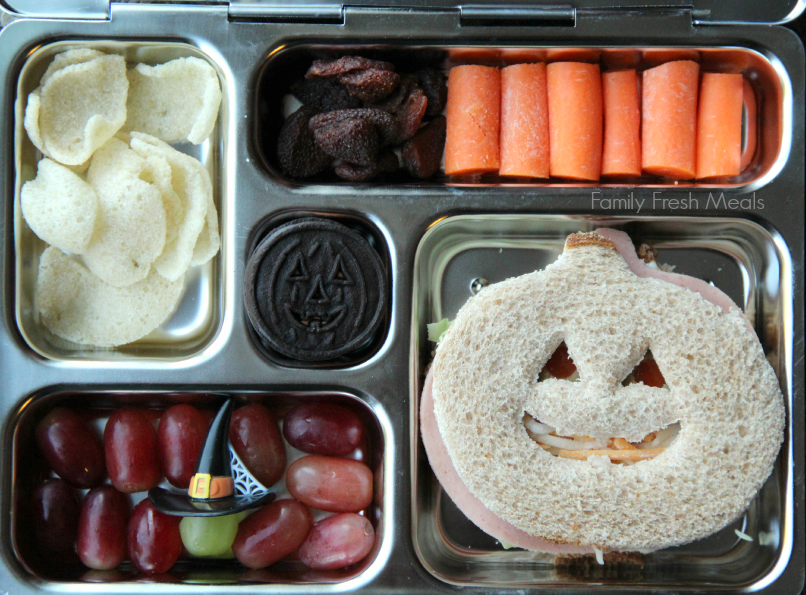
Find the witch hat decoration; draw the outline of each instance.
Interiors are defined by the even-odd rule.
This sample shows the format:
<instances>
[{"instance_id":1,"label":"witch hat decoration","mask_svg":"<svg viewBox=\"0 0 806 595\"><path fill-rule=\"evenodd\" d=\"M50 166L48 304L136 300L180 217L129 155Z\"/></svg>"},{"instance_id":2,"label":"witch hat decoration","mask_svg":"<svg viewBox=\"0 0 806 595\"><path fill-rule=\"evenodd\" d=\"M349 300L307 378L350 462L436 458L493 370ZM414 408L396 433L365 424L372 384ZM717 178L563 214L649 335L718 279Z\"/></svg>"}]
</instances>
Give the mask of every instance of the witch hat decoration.
<instances>
[{"instance_id":1,"label":"witch hat decoration","mask_svg":"<svg viewBox=\"0 0 806 595\"><path fill-rule=\"evenodd\" d=\"M231 514L271 502L275 497L275 493L269 491L250 475L229 445L229 427L230 417L233 407L233 400L229 397L218 411L212 423L200 455L195 474L191 480L188 492L183 494L157 487L150 490L148 496L155 508L163 513L176 516L219 516ZM237 476L233 479L233 467Z\"/></svg>"}]
</instances>

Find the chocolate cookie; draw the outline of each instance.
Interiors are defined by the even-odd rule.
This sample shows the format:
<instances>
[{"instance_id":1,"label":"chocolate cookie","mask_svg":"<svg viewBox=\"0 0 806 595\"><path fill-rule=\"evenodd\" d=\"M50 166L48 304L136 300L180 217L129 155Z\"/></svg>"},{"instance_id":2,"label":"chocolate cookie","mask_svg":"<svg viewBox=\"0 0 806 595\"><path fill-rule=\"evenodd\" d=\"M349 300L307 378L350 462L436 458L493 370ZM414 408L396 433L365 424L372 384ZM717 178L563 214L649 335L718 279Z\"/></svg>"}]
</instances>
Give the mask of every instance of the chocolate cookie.
<instances>
[{"instance_id":1,"label":"chocolate cookie","mask_svg":"<svg viewBox=\"0 0 806 595\"><path fill-rule=\"evenodd\" d=\"M328 361L362 347L370 338L384 319L387 289L384 268L380 257L361 235L334 221L316 218L303 218L278 227L260 242L248 261L245 276L245 304L248 317L257 333L269 346L285 356L302 361Z\"/></svg>"}]
</instances>

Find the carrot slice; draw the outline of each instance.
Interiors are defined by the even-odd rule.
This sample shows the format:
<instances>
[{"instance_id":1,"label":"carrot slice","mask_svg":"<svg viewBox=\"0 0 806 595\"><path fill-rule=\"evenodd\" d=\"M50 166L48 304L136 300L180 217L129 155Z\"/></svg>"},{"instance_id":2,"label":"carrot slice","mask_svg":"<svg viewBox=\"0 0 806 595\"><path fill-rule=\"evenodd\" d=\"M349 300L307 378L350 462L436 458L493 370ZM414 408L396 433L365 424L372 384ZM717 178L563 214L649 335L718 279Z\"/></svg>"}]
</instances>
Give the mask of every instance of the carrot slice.
<instances>
[{"instance_id":1,"label":"carrot slice","mask_svg":"<svg viewBox=\"0 0 806 595\"><path fill-rule=\"evenodd\" d=\"M743 89L744 107L747 113L746 128L746 138L740 162L740 171L743 171L751 162L755 154L757 139L757 106L755 92L749 80L743 79Z\"/></svg>"},{"instance_id":2,"label":"carrot slice","mask_svg":"<svg viewBox=\"0 0 806 595\"><path fill-rule=\"evenodd\" d=\"M700 88L697 139L697 163L696 178L701 179L722 176L734 176L740 173L743 94L743 78L741 74L704 73Z\"/></svg>"},{"instance_id":3,"label":"carrot slice","mask_svg":"<svg viewBox=\"0 0 806 595\"><path fill-rule=\"evenodd\" d=\"M671 49L651 48L643 51L642 57L645 63L648 67L652 67L674 61L687 60L699 62L701 58L701 54L698 50L690 49Z\"/></svg>"},{"instance_id":4,"label":"carrot slice","mask_svg":"<svg viewBox=\"0 0 806 595\"><path fill-rule=\"evenodd\" d=\"M447 107L447 123L445 153L445 173L449 175L493 172L499 170L499 132L501 93L500 72L497 68L473 65L454 66L449 73Z\"/></svg>"},{"instance_id":5,"label":"carrot slice","mask_svg":"<svg viewBox=\"0 0 806 595\"><path fill-rule=\"evenodd\" d=\"M542 63L535 64L520 64L507 67L501 71L501 96L500 175L549 178L549 143L546 65Z\"/></svg>"},{"instance_id":6,"label":"carrot slice","mask_svg":"<svg viewBox=\"0 0 806 595\"><path fill-rule=\"evenodd\" d=\"M686 60L672 62L644 71L643 76L642 155L642 167L646 173L678 179L690 179L695 177L696 131L699 66L696 62Z\"/></svg>"},{"instance_id":7,"label":"carrot slice","mask_svg":"<svg viewBox=\"0 0 806 595\"><path fill-rule=\"evenodd\" d=\"M642 168L641 163L640 116L638 86L638 78L635 70L612 71L602 74L602 83L604 114L604 141L602 161L602 176L640 176Z\"/></svg>"},{"instance_id":8,"label":"carrot slice","mask_svg":"<svg viewBox=\"0 0 806 595\"><path fill-rule=\"evenodd\" d=\"M591 456L608 456L613 461L633 461L651 459L665 451L664 447L655 449L614 450L601 449L599 450L572 450L560 449L557 456L561 458L584 460Z\"/></svg>"},{"instance_id":9,"label":"carrot slice","mask_svg":"<svg viewBox=\"0 0 806 595\"><path fill-rule=\"evenodd\" d=\"M526 63L544 62L546 58L546 50L537 48L502 48L500 51L501 58L507 65Z\"/></svg>"},{"instance_id":10,"label":"carrot slice","mask_svg":"<svg viewBox=\"0 0 806 595\"><path fill-rule=\"evenodd\" d=\"M613 438L613 445L616 449L621 450L637 450L637 447L627 441L623 438Z\"/></svg>"},{"instance_id":11,"label":"carrot slice","mask_svg":"<svg viewBox=\"0 0 806 595\"><path fill-rule=\"evenodd\" d=\"M602 51L601 61L604 69L617 70L635 68L640 64L641 58L641 51L634 49L609 49Z\"/></svg>"},{"instance_id":12,"label":"carrot slice","mask_svg":"<svg viewBox=\"0 0 806 595\"><path fill-rule=\"evenodd\" d=\"M575 62L555 62L547 66L550 143L550 172L551 176L593 181L598 181L601 170L603 119L601 78L599 65Z\"/></svg>"},{"instance_id":13,"label":"carrot slice","mask_svg":"<svg viewBox=\"0 0 806 595\"><path fill-rule=\"evenodd\" d=\"M551 48L546 51L546 61L550 63L555 62L578 62L599 63L600 51L586 48Z\"/></svg>"}]
</instances>

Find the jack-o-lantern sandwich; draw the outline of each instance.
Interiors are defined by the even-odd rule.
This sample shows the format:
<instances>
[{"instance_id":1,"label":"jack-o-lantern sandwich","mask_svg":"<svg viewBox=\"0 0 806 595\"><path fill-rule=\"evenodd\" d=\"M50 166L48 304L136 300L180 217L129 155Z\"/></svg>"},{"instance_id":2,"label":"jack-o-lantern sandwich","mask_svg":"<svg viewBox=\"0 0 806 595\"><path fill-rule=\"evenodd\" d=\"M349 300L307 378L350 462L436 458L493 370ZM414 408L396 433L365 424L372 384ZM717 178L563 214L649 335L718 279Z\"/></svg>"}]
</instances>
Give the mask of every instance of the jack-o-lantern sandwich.
<instances>
[{"instance_id":1,"label":"jack-o-lantern sandwich","mask_svg":"<svg viewBox=\"0 0 806 595\"><path fill-rule=\"evenodd\" d=\"M421 432L430 464L446 492L471 521L499 541L531 550L569 554L609 551L649 551L682 544L710 535L740 517L770 474L783 439L785 410L779 383L748 320L726 295L703 281L659 270L639 259L627 234L605 229L568 236L562 256L543 270L489 286L468 301L440 341L421 398Z\"/></svg>"}]
</instances>

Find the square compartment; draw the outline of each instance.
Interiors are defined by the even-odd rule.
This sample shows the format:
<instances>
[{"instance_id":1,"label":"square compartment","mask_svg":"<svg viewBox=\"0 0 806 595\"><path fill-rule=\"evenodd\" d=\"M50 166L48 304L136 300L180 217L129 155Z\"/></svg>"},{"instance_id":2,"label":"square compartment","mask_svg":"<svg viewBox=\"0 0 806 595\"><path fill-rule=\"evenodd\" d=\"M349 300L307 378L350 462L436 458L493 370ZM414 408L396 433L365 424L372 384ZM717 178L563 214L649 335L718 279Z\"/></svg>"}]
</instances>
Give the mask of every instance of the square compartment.
<instances>
[{"instance_id":1,"label":"square compartment","mask_svg":"<svg viewBox=\"0 0 806 595\"><path fill-rule=\"evenodd\" d=\"M224 166L228 140L226 132L228 128L229 95L225 77L215 61L198 48L184 43L166 42L88 41L62 41L41 46L29 55L22 67L17 84L15 143L16 182L14 207L16 314L18 328L24 339L35 352L46 358L63 361L96 361L119 362L147 359L168 362L188 358L199 353L214 341L222 326L225 308L224 273L223 266L227 242L225 235L228 207L226 170ZM34 295L40 257L47 244L35 235L22 217L20 207L20 192L23 184L36 177L37 163L43 157L30 140L23 126L23 117L28 95L39 85L40 78L56 54L75 48L91 48L107 53L123 55L129 67L136 62L157 65L176 58L192 56L207 61L218 72L222 93L222 100L215 126L210 137L197 146L188 142L171 144L174 148L199 160L206 168L212 181L214 198L219 218L219 229L222 241L220 252L204 265L192 267L186 272L184 292L174 312L163 324L146 336L131 343L114 348L97 347L77 344L58 337L42 324L34 305Z\"/></svg>"},{"instance_id":2,"label":"square compartment","mask_svg":"<svg viewBox=\"0 0 806 595\"><path fill-rule=\"evenodd\" d=\"M13 488L7 508L3 507L2 513L10 518L10 563L15 562L19 571L40 588L51 590L63 589L63 583L79 584L82 592L106 592L110 583L127 584L155 582L149 576L139 573L127 559L118 568L108 571L89 570L77 560L67 561L43 557L36 546L29 507L32 491L44 480L55 476L39 452L33 436L37 423L56 407L69 407L89 421L100 437L106 421L113 412L122 408L148 409L157 416L171 406L182 403L190 404L212 415L221 404L223 396L233 397L237 406L257 402L268 406L281 429L280 420L295 405L313 401L339 404L357 413L365 428L365 441L351 457L360 458L371 468L374 478L373 502L363 512L372 523L376 534L375 543L367 557L350 567L334 570L311 570L297 560L287 559L261 570L250 570L234 559L180 558L171 570L155 579L163 584L219 586L267 584L281 586L311 584L319 592L341 592L347 587L357 588L371 580L383 565L390 549L392 516L390 512L393 474L388 472L392 457L390 421L382 407L371 397L338 390L316 391L279 391L244 389L182 391L161 389L146 390L106 387L90 390L60 387L40 390L23 404L9 419L10 449L6 452ZM272 487L278 499L289 497L284 477ZM285 442L286 464L305 455ZM130 495L132 505L144 498L145 491ZM163 478L160 486L177 491ZM313 510L314 522L324 514Z\"/></svg>"},{"instance_id":3,"label":"square compartment","mask_svg":"<svg viewBox=\"0 0 806 595\"><path fill-rule=\"evenodd\" d=\"M417 250L413 296L411 392L412 404L413 541L419 559L436 578L454 585L518 588L528 587L565 588L600 582L640 588L727 588L755 590L777 578L789 564L793 542L793 472L792 433L803 430L802 420L792 420L792 375L790 354L793 346L792 271L789 249L775 231L741 218L601 218L542 215L464 215L438 221L427 231ZM706 539L645 555L643 566L615 563L600 567L591 558L555 564L555 555L504 549L498 541L481 531L447 498L431 469L419 438L419 399L425 366L431 359L433 344L428 342L425 324L454 316L471 295L470 286L475 279L484 278L493 283L544 268L561 254L567 234L605 226L625 230L636 243L648 243L659 251L658 262L676 265L675 271L710 281L744 308L779 379L787 411L786 438L771 475L742 518ZM755 537L751 543L737 538L735 528Z\"/></svg>"}]
</instances>

